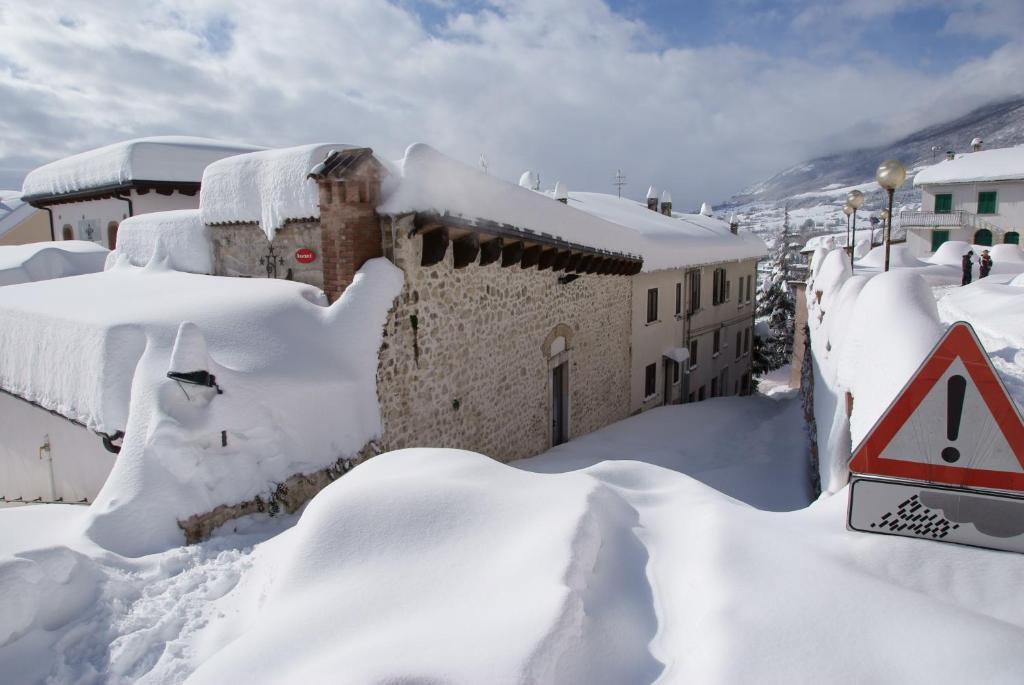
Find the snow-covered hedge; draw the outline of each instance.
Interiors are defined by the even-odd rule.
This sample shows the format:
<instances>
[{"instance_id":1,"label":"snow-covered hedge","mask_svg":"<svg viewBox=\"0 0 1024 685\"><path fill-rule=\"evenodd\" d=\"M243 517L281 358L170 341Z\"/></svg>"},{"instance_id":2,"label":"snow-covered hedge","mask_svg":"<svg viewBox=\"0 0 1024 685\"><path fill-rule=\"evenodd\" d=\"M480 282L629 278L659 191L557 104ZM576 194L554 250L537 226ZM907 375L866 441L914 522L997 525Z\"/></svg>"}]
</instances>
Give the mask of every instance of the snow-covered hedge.
<instances>
[{"instance_id":1,"label":"snow-covered hedge","mask_svg":"<svg viewBox=\"0 0 1024 685\"><path fill-rule=\"evenodd\" d=\"M19 284L98 272L102 270L109 251L100 245L87 241L54 241L8 246L0 246L0 286Z\"/></svg>"}]
</instances>

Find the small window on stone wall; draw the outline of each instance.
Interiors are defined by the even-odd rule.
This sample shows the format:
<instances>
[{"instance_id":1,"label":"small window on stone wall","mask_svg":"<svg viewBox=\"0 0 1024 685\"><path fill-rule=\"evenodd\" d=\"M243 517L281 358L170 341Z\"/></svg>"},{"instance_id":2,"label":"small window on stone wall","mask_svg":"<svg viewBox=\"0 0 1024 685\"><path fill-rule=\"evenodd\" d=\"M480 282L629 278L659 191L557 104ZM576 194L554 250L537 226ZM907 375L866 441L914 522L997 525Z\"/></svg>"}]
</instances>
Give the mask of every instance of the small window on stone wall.
<instances>
[{"instance_id":1,"label":"small window on stone wall","mask_svg":"<svg viewBox=\"0 0 1024 685\"><path fill-rule=\"evenodd\" d=\"M645 366L645 398L649 398L655 395L656 391L656 383L657 365L653 363Z\"/></svg>"}]
</instances>

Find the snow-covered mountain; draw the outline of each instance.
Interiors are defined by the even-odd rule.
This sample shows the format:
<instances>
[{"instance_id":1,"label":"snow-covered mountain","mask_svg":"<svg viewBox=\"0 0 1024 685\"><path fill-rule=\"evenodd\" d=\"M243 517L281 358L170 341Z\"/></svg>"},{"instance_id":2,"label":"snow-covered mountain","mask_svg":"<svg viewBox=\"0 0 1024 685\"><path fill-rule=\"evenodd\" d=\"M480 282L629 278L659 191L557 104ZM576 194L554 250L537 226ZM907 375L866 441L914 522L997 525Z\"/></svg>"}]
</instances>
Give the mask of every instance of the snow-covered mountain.
<instances>
[{"instance_id":1,"label":"snow-covered mountain","mask_svg":"<svg viewBox=\"0 0 1024 685\"><path fill-rule=\"evenodd\" d=\"M896 194L895 202L902 208L913 208L920 203L920 194L908 183L918 169L943 159L946 150L966 152L973 137L982 137L986 149L1012 146L1024 143L1024 97L986 105L956 119L923 129L890 144L827 155L792 166L732 197L717 208L719 212L736 215L743 224L758 232L773 232L781 222L784 206L789 205L793 227L797 228L811 219L818 233L824 229L845 230L846 221L841 209L847 193L854 188L860 188L868 197L861 215L869 216L882 208L884 195L874 181L874 170L882 160L893 158L902 160L909 170L907 185Z\"/></svg>"}]
</instances>

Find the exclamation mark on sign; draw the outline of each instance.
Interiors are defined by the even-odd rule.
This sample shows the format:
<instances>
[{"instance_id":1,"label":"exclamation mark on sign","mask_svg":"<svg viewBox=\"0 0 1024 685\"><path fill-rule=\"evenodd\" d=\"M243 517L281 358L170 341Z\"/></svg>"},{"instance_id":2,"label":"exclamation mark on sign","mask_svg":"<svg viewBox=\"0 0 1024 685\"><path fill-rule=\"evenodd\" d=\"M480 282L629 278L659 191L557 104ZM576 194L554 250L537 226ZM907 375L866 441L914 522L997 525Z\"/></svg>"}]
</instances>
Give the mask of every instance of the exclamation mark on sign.
<instances>
[{"instance_id":1,"label":"exclamation mark on sign","mask_svg":"<svg viewBox=\"0 0 1024 685\"><path fill-rule=\"evenodd\" d=\"M966 387L966 379L960 375L953 375L947 381L947 440L957 441L959 433ZM941 456L947 463L956 463L960 457L960 452L956 447L948 446L942 450Z\"/></svg>"}]
</instances>

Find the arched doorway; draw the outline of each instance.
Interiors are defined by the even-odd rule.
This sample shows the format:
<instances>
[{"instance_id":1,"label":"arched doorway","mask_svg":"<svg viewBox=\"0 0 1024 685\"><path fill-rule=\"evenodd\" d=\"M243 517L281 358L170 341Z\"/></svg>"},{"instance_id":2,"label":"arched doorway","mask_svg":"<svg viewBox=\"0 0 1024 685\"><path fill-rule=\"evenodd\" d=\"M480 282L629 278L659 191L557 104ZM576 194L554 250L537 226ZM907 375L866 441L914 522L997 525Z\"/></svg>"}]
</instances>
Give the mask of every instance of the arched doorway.
<instances>
[{"instance_id":1,"label":"arched doorway","mask_svg":"<svg viewBox=\"0 0 1024 685\"><path fill-rule=\"evenodd\" d=\"M118 228L118 223L113 221L108 223L107 234L108 248L113 251L116 247Z\"/></svg>"},{"instance_id":2,"label":"arched doorway","mask_svg":"<svg viewBox=\"0 0 1024 685\"><path fill-rule=\"evenodd\" d=\"M74 240L74 235L72 227L70 224L65 224L62 229L62 240Z\"/></svg>"},{"instance_id":3,"label":"arched doorway","mask_svg":"<svg viewBox=\"0 0 1024 685\"><path fill-rule=\"evenodd\" d=\"M1012 231L1005 233L1004 238L1004 243L1009 244L1020 245L1020 237L1018 232Z\"/></svg>"},{"instance_id":4,"label":"arched doorway","mask_svg":"<svg viewBox=\"0 0 1024 685\"><path fill-rule=\"evenodd\" d=\"M975 232L973 240L974 244L984 246L992 246L992 233L987 229L980 229Z\"/></svg>"}]
</instances>

